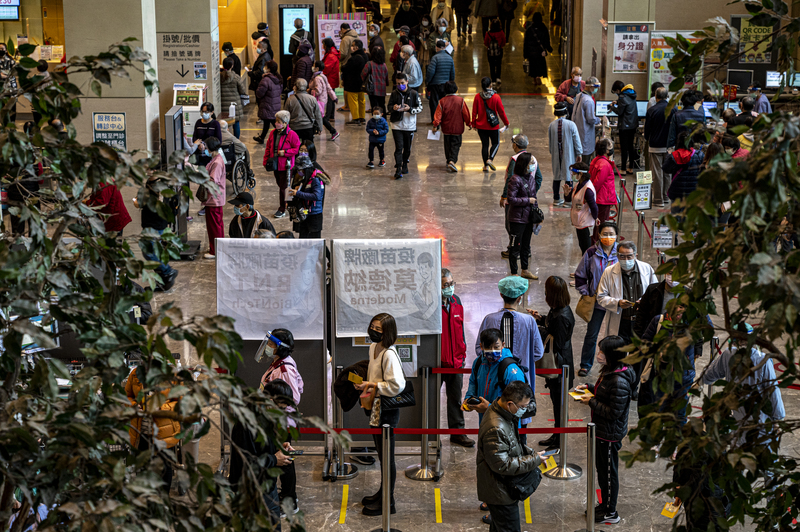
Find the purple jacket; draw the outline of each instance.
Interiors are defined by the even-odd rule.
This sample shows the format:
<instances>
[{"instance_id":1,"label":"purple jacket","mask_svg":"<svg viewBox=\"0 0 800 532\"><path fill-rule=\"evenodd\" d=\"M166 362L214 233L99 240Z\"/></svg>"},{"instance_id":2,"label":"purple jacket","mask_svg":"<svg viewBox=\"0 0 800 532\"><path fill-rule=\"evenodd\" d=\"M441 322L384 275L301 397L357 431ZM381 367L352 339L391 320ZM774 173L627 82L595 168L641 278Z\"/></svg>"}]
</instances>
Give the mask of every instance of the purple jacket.
<instances>
[{"instance_id":1,"label":"purple jacket","mask_svg":"<svg viewBox=\"0 0 800 532\"><path fill-rule=\"evenodd\" d=\"M601 245L599 243L587 249L580 262L575 272L575 288L583 295L591 296L596 294L601 277L607 267L612 266L618 262L617 253L617 243L615 243L611 251L610 255L606 255ZM605 308L596 303L595 309L605 310Z\"/></svg>"},{"instance_id":2,"label":"purple jacket","mask_svg":"<svg viewBox=\"0 0 800 532\"><path fill-rule=\"evenodd\" d=\"M532 209L532 205L529 200L530 197L536 197L536 187L534 174L529 174L524 177L516 175L512 176L508 183L507 198L509 206L507 214L508 223L528 223Z\"/></svg>"},{"instance_id":3,"label":"purple jacket","mask_svg":"<svg viewBox=\"0 0 800 532\"><path fill-rule=\"evenodd\" d=\"M275 120L275 113L281 110L281 103L282 83L278 77L271 73L264 76L261 81L256 92L256 96L258 103L258 117L263 120Z\"/></svg>"}]
</instances>

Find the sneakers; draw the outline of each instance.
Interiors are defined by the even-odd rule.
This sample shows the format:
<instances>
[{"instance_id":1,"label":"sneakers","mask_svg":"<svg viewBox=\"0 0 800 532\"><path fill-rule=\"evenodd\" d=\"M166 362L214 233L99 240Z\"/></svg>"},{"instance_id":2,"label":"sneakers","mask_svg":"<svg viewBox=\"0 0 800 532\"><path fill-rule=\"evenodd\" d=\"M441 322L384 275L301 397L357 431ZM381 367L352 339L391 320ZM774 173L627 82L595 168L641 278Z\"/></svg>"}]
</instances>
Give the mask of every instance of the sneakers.
<instances>
[{"instance_id":1,"label":"sneakers","mask_svg":"<svg viewBox=\"0 0 800 532\"><path fill-rule=\"evenodd\" d=\"M364 125L365 123L365 119L356 119L349 121L345 122L346 125Z\"/></svg>"},{"instance_id":2,"label":"sneakers","mask_svg":"<svg viewBox=\"0 0 800 532\"><path fill-rule=\"evenodd\" d=\"M465 435L454 435L450 437L450 443L468 448L474 447L475 443L474 441Z\"/></svg>"},{"instance_id":3,"label":"sneakers","mask_svg":"<svg viewBox=\"0 0 800 532\"><path fill-rule=\"evenodd\" d=\"M528 270L523 269L521 272L521 276L524 278L532 280L538 280L539 278L537 275L533 274Z\"/></svg>"},{"instance_id":4,"label":"sneakers","mask_svg":"<svg viewBox=\"0 0 800 532\"><path fill-rule=\"evenodd\" d=\"M496 87L498 87L498 89L501 85L501 81L499 77L495 82Z\"/></svg>"},{"instance_id":5,"label":"sneakers","mask_svg":"<svg viewBox=\"0 0 800 532\"><path fill-rule=\"evenodd\" d=\"M456 163L450 162L447 165L448 169L453 172L457 172L458 170L455 164Z\"/></svg>"},{"instance_id":6,"label":"sneakers","mask_svg":"<svg viewBox=\"0 0 800 532\"><path fill-rule=\"evenodd\" d=\"M296 515L299 511L298 503L296 499L293 502L293 506L291 511L291 515ZM287 515L283 510L281 507L281 511L280 518L282 519L286 519ZM281 503L281 506L283 506L283 503Z\"/></svg>"},{"instance_id":7,"label":"sneakers","mask_svg":"<svg viewBox=\"0 0 800 532\"><path fill-rule=\"evenodd\" d=\"M205 208L203 208L199 211L198 212L198 216L205 216Z\"/></svg>"},{"instance_id":8,"label":"sneakers","mask_svg":"<svg viewBox=\"0 0 800 532\"><path fill-rule=\"evenodd\" d=\"M407 174L409 173L408 164L407 162L404 162L402 166L402 174Z\"/></svg>"},{"instance_id":9,"label":"sneakers","mask_svg":"<svg viewBox=\"0 0 800 532\"><path fill-rule=\"evenodd\" d=\"M333 141L339 138L340 134L338 131L334 131L334 132L331 136L330 141Z\"/></svg>"},{"instance_id":10,"label":"sneakers","mask_svg":"<svg viewBox=\"0 0 800 532\"><path fill-rule=\"evenodd\" d=\"M379 167L385 167L386 165L386 161L383 159L382 159L379 164Z\"/></svg>"},{"instance_id":11,"label":"sneakers","mask_svg":"<svg viewBox=\"0 0 800 532\"><path fill-rule=\"evenodd\" d=\"M614 513L606 513L604 512L600 514L596 513L595 518L595 524L615 524L619 523L621 519L617 511L612 512Z\"/></svg>"},{"instance_id":12,"label":"sneakers","mask_svg":"<svg viewBox=\"0 0 800 532\"><path fill-rule=\"evenodd\" d=\"M257 144L264 144L264 138L260 136L254 136L253 139Z\"/></svg>"},{"instance_id":13,"label":"sneakers","mask_svg":"<svg viewBox=\"0 0 800 532\"><path fill-rule=\"evenodd\" d=\"M467 34L471 34L472 32L472 24L470 23L469 25L468 23Z\"/></svg>"},{"instance_id":14,"label":"sneakers","mask_svg":"<svg viewBox=\"0 0 800 532\"><path fill-rule=\"evenodd\" d=\"M394 175L394 178L397 180L402 178L403 177L402 173L398 170L397 170Z\"/></svg>"},{"instance_id":15,"label":"sneakers","mask_svg":"<svg viewBox=\"0 0 800 532\"><path fill-rule=\"evenodd\" d=\"M362 465L367 465L367 466L375 464L375 457L368 455L360 456L362 455L351 455L350 458L351 461L358 463Z\"/></svg>"},{"instance_id":16,"label":"sneakers","mask_svg":"<svg viewBox=\"0 0 800 532\"><path fill-rule=\"evenodd\" d=\"M589 372L590 371L584 368L580 368L578 375L580 377L586 377L588 374Z\"/></svg>"},{"instance_id":17,"label":"sneakers","mask_svg":"<svg viewBox=\"0 0 800 532\"><path fill-rule=\"evenodd\" d=\"M505 259L508 259L510 254L508 250L507 249L503 251L501 251L501 257Z\"/></svg>"},{"instance_id":18,"label":"sneakers","mask_svg":"<svg viewBox=\"0 0 800 532\"><path fill-rule=\"evenodd\" d=\"M215 259L215 255L210 253L205 253L203 256L204 259L208 259L211 260Z\"/></svg>"},{"instance_id":19,"label":"sneakers","mask_svg":"<svg viewBox=\"0 0 800 532\"><path fill-rule=\"evenodd\" d=\"M601 504L596 505L594 510L595 518L597 518L597 516L604 516L606 512L606 507L604 503L599 503ZM587 512L585 509L584 514L586 517Z\"/></svg>"},{"instance_id":20,"label":"sneakers","mask_svg":"<svg viewBox=\"0 0 800 532\"><path fill-rule=\"evenodd\" d=\"M487 161L486 166L492 171L496 171L496 167L492 164L492 161Z\"/></svg>"},{"instance_id":21,"label":"sneakers","mask_svg":"<svg viewBox=\"0 0 800 532\"><path fill-rule=\"evenodd\" d=\"M483 168L483 172L490 172L490 169L488 165L485 165Z\"/></svg>"},{"instance_id":22,"label":"sneakers","mask_svg":"<svg viewBox=\"0 0 800 532\"><path fill-rule=\"evenodd\" d=\"M287 216L287 214L285 211L283 212L279 210L275 212L276 213L272 216L276 219L279 219Z\"/></svg>"},{"instance_id":23,"label":"sneakers","mask_svg":"<svg viewBox=\"0 0 800 532\"><path fill-rule=\"evenodd\" d=\"M491 525L492 525L492 521L491 514L487 514L487 515L482 516L481 521L486 524Z\"/></svg>"},{"instance_id":24,"label":"sneakers","mask_svg":"<svg viewBox=\"0 0 800 532\"><path fill-rule=\"evenodd\" d=\"M559 206L564 205L565 201L563 199L559 199L559 200L554 201L554 206Z\"/></svg>"},{"instance_id":25,"label":"sneakers","mask_svg":"<svg viewBox=\"0 0 800 532\"><path fill-rule=\"evenodd\" d=\"M375 165L373 161L369 161L366 165L366 167L371 169L375 168Z\"/></svg>"}]
</instances>

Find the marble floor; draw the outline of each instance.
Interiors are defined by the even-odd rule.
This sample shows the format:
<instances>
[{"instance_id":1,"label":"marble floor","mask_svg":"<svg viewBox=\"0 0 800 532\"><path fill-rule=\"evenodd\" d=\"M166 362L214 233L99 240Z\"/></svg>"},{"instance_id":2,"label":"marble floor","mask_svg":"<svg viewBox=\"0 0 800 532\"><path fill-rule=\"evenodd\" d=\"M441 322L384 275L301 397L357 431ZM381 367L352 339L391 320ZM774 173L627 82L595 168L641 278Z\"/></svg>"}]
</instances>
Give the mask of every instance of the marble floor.
<instances>
[{"instance_id":1,"label":"marble floor","mask_svg":"<svg viewBox=\"0 0 800 532\"><path fill-rule=\"evenodd\" d=\"M362 127L345 126L350 115L336 113L336 126L342 137L331 143L326 132L317 142L319 161L334 180L325 197L323 238L361 237L366 238L435 237L444 239L443 265L452 271L466 309L468 345L475 338L482 316L502 306L496 282L509 273L508 263L499 256L506 244L502 209L497 205L503 186L503 171L483 173L480 155L480 142L475 132L465 132L457 173L447 173L441 143L425 139L431 116L427 106L418 119L418 135L414 142L409 175L393 181L391 167L366 169L367 136ZM552 206L551 167L546 136L560 70L558 56L550 56L551 79L537 87L522 71L522 29L516 21L504 58L501 95L512 126L502 136L496 165L502 169L511 153L511 135L523 132L532 141L529 149L540 162L545 179L539 199L547 218L540 234L533 239L532 269L541 279L532 283L524 303L526 307L544 311L544 282L550 274L567 278L580 259L580 249L566 209ZM480 520L474 474L475 452L443 441L444 478L437 483L406 480L402 469L419 462L417 457L398 457L397 512L391 525L405 532L437 530L487 530ZM357 478L346 482L321 482L322 458L309 456L296 461L299 472L299 499L308 529L358 531L380 527L380 519L361 516L360 498L377 490L380 477L378 466L363 467ZM628 531L670 531L673 522L659 514L667 498L651 492L671 478L664 461L621 470L619 512L624 521L615 528ZM582 528L586 496L585 478L575 481L544 480L531 500L529 518L522 511L522 530L572 531ZM156 305L175 300L188 316L210 314L215 310L215 261L199 260L172 264L181 272L172 291L155 295ZM481 77L489 73L482 42L474 33L455 43L456 81L470 107ZM251 140L260 131L252 104L242 125L241 137L250 148L258 183L254 193L258 210L270 216L277 208L277 186L260 164L265 150ZM584 435L569 435L570 461L586 469L586 444ZM189 225L190 239L208 244L204 220L197 215ZM211 463L218 460L218 439L210 436L202 441L202 456ZM548 399L541 396L536 426L550 426L546 419L553 416ZM636 239L634 216L625 210L622 236ZM578 358L586 324L579 318L574 335L574 352ZM573 402L570 418L588 420L589 409ZM277 230L291 230L291 222L286 218L274 221ZM788 408L798 403L797 392L784 392ZM639 257L655 264L655 254L647 248ZM173 346L187 361L193 357L187 347ZM382 35L389 49L395 41L388 30ZM234 214L229 204L224 209L226 224ZM477 428L477 417L468 417L468 427ZM436 498L441 500L441 516L437 523ZM348 487L349 497L343 502L344 486ZM649 210L648 220L659 214ZM386 151L394 150L390 139ZM630 422L636 424L634 408ZM385 14L391 9L384 3Z\"/></svg>"}]
</instances>

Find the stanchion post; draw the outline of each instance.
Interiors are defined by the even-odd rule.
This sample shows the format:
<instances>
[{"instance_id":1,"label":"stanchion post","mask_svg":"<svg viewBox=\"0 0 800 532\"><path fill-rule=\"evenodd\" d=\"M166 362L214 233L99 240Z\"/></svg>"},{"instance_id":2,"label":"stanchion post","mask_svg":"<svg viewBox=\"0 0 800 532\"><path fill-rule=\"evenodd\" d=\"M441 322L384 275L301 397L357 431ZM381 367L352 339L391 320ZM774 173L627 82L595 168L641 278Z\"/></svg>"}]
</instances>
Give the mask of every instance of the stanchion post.
<instances>
[{"instance_id":1,"label":"stanchion post","mask_svg":"<svg viewBox=\"0 0 800 532\"><path fill-rule=\"evenodd\" d=\"M434 480L435 475L433 470L429 467L428 458L428 446L429 438L427 434L421 434L421 453L419 466L411 466L405 470L405 474L409 479L421 481L429 481ZM423 388L422 395L422 429L429 429L428 423L429 395L429 385L431 372L431 368L427 366L421 367Z\"/></svg>"},{"instance_id":2,"label":"stanchion post","mask_svg":"<svg viewBox=\"0 0 800 532\"><path fill-rule=\"evenodd\" d=\"M626 183L626 179L620 177L620 191L619 195L620 199L617 217L617 230L618 234L622 234L622 218L624 206L625 193Z\"/></svg>"},{"instance_id":3,"label":"stanchion post","mask_svg":"<svg viewBox=\"0 0 800 532\"><path fill-rule=\"evenodd\" d=\"M371 532L400 532L399 530L391 528L391 491L390 487L391 481L391 475L390 466L391 458L390 454L391 450L390 447L392 428L387 423L382 426L382 455L381 459L382 479L381 491L382 495L382 527L374 530Z\"/></svg>"},{"instance_id":4,"label":"stanchion post","mask_svg":"<svg viewBox=\"0 0 800 532\"><path fill-rule=\"evenodd\" d=\"M574 532L595 532L595 504L596 500L595 491L595 454L596 450L595 427L595 423L587 423L587 474L586 478L587 482L586 489L586 527Z\"/></svg>"},{"instance_id":5,"label":"stanchion post","mask_svg":"<svg viewBox=\"0 0 800 532\"><path fill-rule=\"evenodd\" d=\"M582 474L581 468L574 464L567 464L567 433L562 433L559 435L560 441L560 463L557 467L545 473L548 478L560 480L574 480L579 478ZM561 378L561 401L560 424L561 428L568 428L569 420L569 403L570 397L568 393L569 383L569 366L563 364Z\"/></svg>"},{"instance_id":6,"label":"stanchion post","mask_svg":"<svg viewBox=\"0 0 800 532\"><path fill-rule=\"evenodd\" d=\"M358 475L358 469L356 466L346 462L345 457L344 450L341 442L337 439L335 446L337 460L335 469L337 473L333 476L333 480L346 480L354 478ZM333 399L335 403L334 410L334 423L337 428L344 428L343 412L340 401L334 395ZM335 379L339 377L343 370L343 366L337 365L336 370Z\"/></svg>"},{"instance_id":7,"label":"stanchion post","mask_svg":"<svg viewBox=\"0 0 800 532\"><path fill-rule=\"evenodd\" d=\"M637 249L640 257L644 257L644 226L645 222L644 217L644 213L637 211L638 228L637 241Z\"/></svg>"},{"instance_id":8,"label":"stanchion post","mask_svg":"<svg viewBox=\"0 0 800 532\"><path fill-rule=\"evenodd\" d=\"M718 352L719 346L719 337L714 336L716 337L712 337L710 344L711 353L710 355L709 362L713 361ZM713 384L707 385L706 395L710 397L713 393Z\"/></svg>"}]
</instances>

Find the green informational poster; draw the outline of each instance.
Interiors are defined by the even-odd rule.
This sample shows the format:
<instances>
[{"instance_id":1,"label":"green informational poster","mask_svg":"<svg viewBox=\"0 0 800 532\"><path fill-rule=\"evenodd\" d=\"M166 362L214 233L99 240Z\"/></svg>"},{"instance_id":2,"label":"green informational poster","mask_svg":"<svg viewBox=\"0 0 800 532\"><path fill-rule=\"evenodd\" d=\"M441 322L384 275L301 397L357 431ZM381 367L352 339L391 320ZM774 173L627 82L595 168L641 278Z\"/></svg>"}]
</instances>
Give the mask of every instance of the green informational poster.
<instances>
[{"instance_id":1,"label":"green informational poster","mask_svg":"<svg viewBox=\"0 0 800 532\"><path fill-rule=\"evenodd\" d=\"M678 34L692 42L699 42L698 38L692 36L693 31L652 31L650 38L650 53L649 86L656 82L661 82L665 87L669 87L670 83L674 80L674 76L671 75L668 63L670 59L674 56L674 49L666 42L665 37L676 39ZM699 90L702 86L702 67L694 76L686 80L686 87L696 85Z\"/></svg>"}]
</instances>

